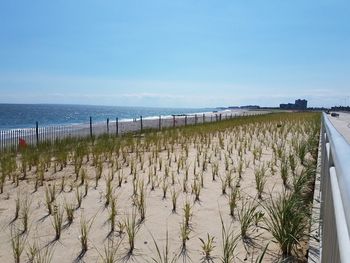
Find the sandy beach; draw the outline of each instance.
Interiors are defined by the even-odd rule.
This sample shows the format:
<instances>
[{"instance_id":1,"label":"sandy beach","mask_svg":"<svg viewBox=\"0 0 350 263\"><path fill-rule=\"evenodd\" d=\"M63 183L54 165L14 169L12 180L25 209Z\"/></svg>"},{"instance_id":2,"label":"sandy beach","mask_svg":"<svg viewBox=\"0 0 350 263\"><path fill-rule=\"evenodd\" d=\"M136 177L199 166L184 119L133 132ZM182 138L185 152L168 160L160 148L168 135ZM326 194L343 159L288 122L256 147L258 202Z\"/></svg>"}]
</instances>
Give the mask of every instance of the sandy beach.
<instances>
[{"instance_id":1,"label":"sandy beach","mask_svg":"<svg viewBox=\"0 0 350 263\"><path fill-rule=\"evenodd\" d=\"M313 160L311 153L305 153L305 162L297 157L296 144L304 141L310 134L310 124L306 119L289 117L271 118L267 116L265 121L257 121L253 118L243 122L228 121L217 128L213 125L202 126L181 130L170 130L166 132L134 138L132 143L121 141L114 146L112 154L102 153L97 156L91 151L88 156L83 157L77 180L76 175L73 148L67 158L67 164L60 170L56 157L52 157L44 171L43 186L38 185L35 190L40 167L27 168L25 179L22 174L20 157L17 157L17 168L4 183L4 191L0 196L0 262L13 262L12 241L15 233L20 233L20 239L24 244L24 249L20 257L21 262L28 262L30 255L30 248L36 246L42 254L52 253L52 262L104 262L105 253L112 241L114 249L119 245L116 254L116 262L154 262L153 258L157 259L156 241L162 254L168 241L169 247L169 258L175 258L177 262L221 262L223 254L223 225L232 235L237 236L233 262L255 262L268 245L263 262L277 262L281 257L281 251L266 223L270 219L265 206L284 192L292 192L294 188L294 179L302 175L305 170L307 160ZM63 223L61 237L55 241L54 215L63 211L65 205L73 206L74 220L68 225L66 212L62 212ZM88 236L88 250L81 254L81 218L85 218L91 225ZM130 244L126 227L134 212L137 222L134 249L130 254ZM241 229L245 208L254 206L254 216L248 226L246 235L242 236ZM307 247L306 236L296 247L295 260L305 261ZM208 233L213 239L213 247L210 258L205 258L200 238L206 242ZM181 237L181 226L184 222L185 204L191 209L187 229L188 235L184 241ZM286 181L281 177L282 162L285 157L294 159L294 167L288 166L288 173ZM264 171L264 183L260 198L257 189L256 175L260 168ZM115 229L111 232L111 198L116 202ZM23 208L28 206L28 227L23 233ZM233 192L237 191L235 207L231 216L229 202ZM50 192L54 194L51 216L49 215L47 198ZM140 218L140 196L144 196L145 219ZM157 120L149 120L144 127L157 125ZM17 174L19 179L18 187L12 181L13 174ZM20 200L19 214L16 219L16 199ZM96 180L99 164L102 172L100 178ZM85 194L87 188L86 196L82 197L80 207L77 196ZM175 212L173 208L173 196L177 196Z\"/></svg>"}]
</instances>

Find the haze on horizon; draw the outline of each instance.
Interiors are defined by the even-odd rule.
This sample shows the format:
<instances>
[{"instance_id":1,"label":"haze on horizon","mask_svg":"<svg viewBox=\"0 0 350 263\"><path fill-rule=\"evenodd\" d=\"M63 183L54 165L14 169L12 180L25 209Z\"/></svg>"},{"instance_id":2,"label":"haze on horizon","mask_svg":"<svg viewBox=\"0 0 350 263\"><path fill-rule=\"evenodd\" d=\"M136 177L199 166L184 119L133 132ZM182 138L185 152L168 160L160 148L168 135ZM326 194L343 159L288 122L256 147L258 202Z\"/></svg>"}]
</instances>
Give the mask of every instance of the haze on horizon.
<instances>
[{"instance_id":1,"label":"haze on horizon","mask_svg":"<svg viewBox=\"0 0 350 263\"><path fill-rule=\"evenodd\" d=\"M255 104L266 106L276 106L280 103L292 102L299 97L309 100L309 106L319 106L348 105L350 94L350 2L345 0L247 1L198 1L190 0L168 1L155 0L143 1L1 1L0 9L0 103L49 103L169 107L207 107Z\"/></svg>"}]
</instances>

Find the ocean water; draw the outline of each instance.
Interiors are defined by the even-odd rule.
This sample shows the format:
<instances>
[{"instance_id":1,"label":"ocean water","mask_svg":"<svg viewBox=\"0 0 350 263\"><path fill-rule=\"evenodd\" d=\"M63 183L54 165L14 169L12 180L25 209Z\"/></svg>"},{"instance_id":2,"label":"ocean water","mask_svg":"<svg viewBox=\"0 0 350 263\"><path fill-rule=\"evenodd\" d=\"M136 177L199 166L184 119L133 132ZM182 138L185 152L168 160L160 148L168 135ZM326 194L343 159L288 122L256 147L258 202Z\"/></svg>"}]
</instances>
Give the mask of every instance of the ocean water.
<instances>
[{"instance_id":1,"label":"ocean water","mask_svg":"<svg viewBox=\"0 0 350 263\"><path fill-rule=\"evenodd\" d=\"M67 105L45 104L0 104L0 130L16 129L23 128L30 128L35 127L35 123L37 120L40 126L46 126L63 125L88 123L90 115L94 122L98 122L105 121L108 117L112 122L117 117L122 121L140 117L141 115L146 118L150 118L160 116L169 116L173 114L185 114L194 113L211 112L216 109L210 108L160 108L138 107L101 106L85 105Z\"/></svg>"}]
</instances>

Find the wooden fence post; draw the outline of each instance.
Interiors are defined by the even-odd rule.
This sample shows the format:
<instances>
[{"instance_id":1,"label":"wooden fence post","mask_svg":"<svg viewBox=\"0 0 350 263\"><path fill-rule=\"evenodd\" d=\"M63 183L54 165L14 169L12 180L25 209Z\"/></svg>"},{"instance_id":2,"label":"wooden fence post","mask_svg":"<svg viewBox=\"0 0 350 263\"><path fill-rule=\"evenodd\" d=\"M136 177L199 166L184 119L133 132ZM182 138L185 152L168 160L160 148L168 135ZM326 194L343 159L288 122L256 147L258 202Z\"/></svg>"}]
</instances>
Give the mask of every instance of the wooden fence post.
<instances>
[{"instance_id":1,"label":"wooden fence post","mask_svg":"<svg viewBox=\"0 0 350 263\"><path fill-rule=\"evenodd\" d=\"M107 134L109 134L109 118L107 118Z\"/></svg>"},{"instance_id":2,"label":"wooden fence post","mask_svg":"<svg viewBox=\"0 0 350 263\"><path fill-rule=\"evenodd\" d=\"M205 114L203 112L203 123L205 123Z\"/></svg>"},{"instance_id":3,"label":"wooden fence post","mask_svg":"<svg viewBox=\"0 0 350 263\"><path fill-rule=\"evenodd\" d=\"M185 126L187 126L187 115L185 115Z\"/></svg>"},{"instance_id":4,"label":"wooden fence post","mask_svg":"<svg viewBox=\"0 0 350 263\"><path fill-rule=\"evenodd\" d=\"M90 115L90 137L92 138L93 137L92 124L92 118Z\"/></svg>"},{"instance_id":5,"label":"wooden fence post","mask_svg":"<svg viewBox=\"0 0 350 263\"><path fill-rule=\"evenodd\" d=\"M195 114L195 126L197 123L197 114Z\"/></svg>"},{"instance_id":6,"label":"wooden fence post","mask_svg":"<svg viewBox=\"0 0 350 263\"><path fill-rule=\"evenodd\" d=\"M143 120L141 115L140 118L140 130L142 134L143 128Z\"/></svg>"},{"instance_id":7,"label":"wooden fence post","mask_svg":"<svg viewBox=\"0 0 350 263\"><path fill-rule=\"evenodd\" d=\"M173 115L173 129L175 126L175 115Z\"/></svg>"},{"instance_id":8,"label":"wooden fence post","mask_svg":"<svg viewBox=\"0 0 350 263\"><path fill-rule=\"evenodd\" d=\"M39 143L39 134L38 121L36 121L36 143L37 147Z\"/></svg>"},{"instance_id":9,"label":"wooden fence post","mask_svg":"<svg viewBox=\"0 0 350 263\"><path fill-rule=\"evenodd\" d=\"M116 136L118 136L119 132L119 127L118 118L116 118Z\"/></svg>"},{"instance_id":10,"label":"wooden fence post","mask_svg":"<svg viewBox=\"0 0 350 263\"><path fill-rule=\"evenodd\" d=\"M161 130L161 115L159 115L159 130Z\"/></svg>"}]
</instances>

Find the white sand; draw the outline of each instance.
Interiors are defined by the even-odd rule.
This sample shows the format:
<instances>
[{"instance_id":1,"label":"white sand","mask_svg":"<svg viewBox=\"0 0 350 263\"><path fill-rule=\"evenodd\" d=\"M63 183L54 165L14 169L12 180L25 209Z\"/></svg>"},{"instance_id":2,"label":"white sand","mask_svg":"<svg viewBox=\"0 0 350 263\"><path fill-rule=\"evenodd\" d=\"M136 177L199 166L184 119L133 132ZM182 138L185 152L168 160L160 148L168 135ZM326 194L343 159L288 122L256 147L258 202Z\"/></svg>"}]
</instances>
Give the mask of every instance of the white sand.
<instances>
[{"instance_id":1,"label":"white sand","mask_svg":"<svg viewBox=\"0 0 350 263\"><path fill-rule=\"evenodd\" d=\"M192 233L187 243L188 255L193 262L200 262L202 257L200 238L206 239L207 233L215 237L214 262L220 262L218 257L222 255L220 213L227 227L231 225L235 232L239 234L240 224L237 218L237 209L235 218L229 217L228 197L221 194L221 182L219 178L212 182L212 165L208 163L208 167L204 174L204 186L200 195L200 202L194 202L194 197L191 193L190 187L193 182L193 171L196 161L198 141L195 145L192 139L189 148L189 155L186 162L189 167L188 194L181 192L185 169L180 169L180 174L177 174L177 167L174 158L185 155L180 145L175 145L175 150L171 157L170 175L174 171L176 178L176 185L171 186L169 177L169 188L166 199L162 200L162 191L161 186L164 175L164 167L168 166L167 151L162 151L159 156L163 161L162 171L158 171L159 185L153 192L147 184L147 194L146 203L147 209L145 222L140 225L140 229L136 236L136 248L135 255L131 258L136 262L152 262L151 257L156 257L152 236L156 239L162 250L165 245L165 237L167 228L169 232L170 255L179 254L181 245L179 233L183 215L182 207L185 201L189 200L193 206L193 216L191 220ZM27 243L32 243L34 239L38 240L41 248L46 246L53 247L53 263L75 262L80 252L79 233L80 227L79 220L82 212L86 218L94 218L89 238L89 249L82 259L82 262L100 262L99 253L103 255L109 231L108 210L104 205L105 178L112 171L108 164L104 163L103 175L98 187L94 189L95 168L89 162L83 166L88 171L88 176L91 180L88 195L82 202L82 207L75 212L75 217L72 225L63 230L61 239L52 243L54 236L54 230L52 226L52 216L47 216L47 211L44 204L45 200L44 187L40 187L37 192L33 193L34 184L32 180L21 181L18 189L8 181L5 186L5 193L0 196L0 262L13 262L10 241L10 223L14 215L15 199L18 191L22 197L31 199L30 228ZM283 136L276 141L268 131L265 139L262 135L262 128L267 129L267 125L259 127L250 126L255 133L252 132L251 150L246 152L243 157L245 163L240 188L240 207L242 200L256 201L257 192L255 188L254 169L272 160L272 143L278 143L286 140ZM207 153L211 158L211 163L219 163L219 176L225 176L225 154L230 156L233 161L230 165L230 169L237 167L239 146L245 144L241 141L249 138L244 130L237 128L231 131L216 133L211 137L211 143ZM258 227L252 227L248 232L254 243L252 247L239 240L235 251L236 257L236 262L243 262L247 257L249 263L260 255L265 246L269 243L268 252L263 262L271 262L279 258L279 250L277 245L271 241L272 237L264 227L264 223L260 222ZM125 179L121 188L117 187L117 172L113 182L118 211L117 220L122 222L132 211L132 175L130 175L130 167L123 166L122 169ZM267 173L267 181L263 197L264 201L269 197L270 193L274 196L283 190L282 181L278 172L279 167L275 167L276 172L273 176L269 169ZM70 164L61 171L54 174L52 168L45 174L45 184L55 184L58 190L61 177L74 178L74 166ZM76 203L74 191L68 192L71 179L67 179L65 192L57 195L57 204L62 204L64 200ZM137 164L137 175L146 182L149 171L153 164L149 168L148 157L150 153L144 152L144 169L140 171L140 163ZM112 236L115 242L122 240L122 245L118 252L121 257L125 256L127 248L127 236L124 234L121 240L115 232ZM172 213L171 190L174 187L180 194L178 201L177 213ZM263 149L262 159L253 166L253 153L254 145L261 145ZM229 155L226 150L232 146L234 140L238 140L237 149L233 148L233 153ZM220 148L218 135L224 137L224 149ZM26 253L22 252L22 262L26 261ZM133 159L135 154L131 152L127 157ZM17 225L21 228L19 219L12 225ZM285 150L289 151L290 144L286 143ZM233 173L235 183L238 177L237 173ZM179 262L186 261L180 255ZM28 178L32 178L34 173L29 173ZM219 152L215 158L215 148ZM197 166L197 172L202 171ZM292 134L287 134L289 139ZM200 158L203 159L203 152Z\"/></svg>"}]
</instances>

